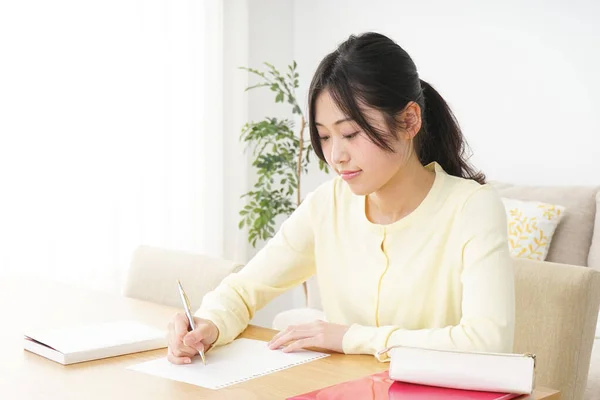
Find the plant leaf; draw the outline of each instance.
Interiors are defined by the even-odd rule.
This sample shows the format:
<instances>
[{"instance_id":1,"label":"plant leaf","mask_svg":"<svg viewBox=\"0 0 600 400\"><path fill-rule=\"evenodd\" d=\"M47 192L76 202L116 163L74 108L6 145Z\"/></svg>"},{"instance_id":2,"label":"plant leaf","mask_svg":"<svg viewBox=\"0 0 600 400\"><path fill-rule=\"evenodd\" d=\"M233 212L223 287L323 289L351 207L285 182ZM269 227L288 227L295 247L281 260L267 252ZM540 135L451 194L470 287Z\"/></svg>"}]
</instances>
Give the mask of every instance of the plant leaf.
<instances>
[{"instance_id":1,"label":"plant leaf","mask_svg":"<svg viewBox=\"0 0 600 400\"><path fill-rule=\"evenodd\" d=\"M245 89L245 91L248 91L252 89L260 87L269 86L269 83L261 83L257 84L250 86Z\"/></svg>"}]
</instances>

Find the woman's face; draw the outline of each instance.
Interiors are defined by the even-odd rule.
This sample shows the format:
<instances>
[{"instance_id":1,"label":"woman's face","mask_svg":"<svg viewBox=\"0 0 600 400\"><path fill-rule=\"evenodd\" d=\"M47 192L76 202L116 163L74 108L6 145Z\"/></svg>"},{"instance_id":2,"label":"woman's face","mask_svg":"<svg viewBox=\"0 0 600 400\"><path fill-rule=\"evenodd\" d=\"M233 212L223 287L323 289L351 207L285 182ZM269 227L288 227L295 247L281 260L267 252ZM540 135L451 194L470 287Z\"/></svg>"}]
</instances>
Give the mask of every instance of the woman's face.
<instances>
[{"instance_id":1,"label":"woman's face","mask_svg":"<svg viewBox=\"0 0 600 400\"><path fill-rule=\"evenodd\" d=\"M412 146L412 142L401 139L392 142L393 153L380 148L362 131L358 124L348 118L334 102L329 92L325 90L317 98L315 106L315 120L324 156L329 166L346 181L354 194L361 195L368 195L381 189L395 176L399 173L407 158L408 152ZM371 125L379 130L388 130L383 117L377 110L367 109L363 113Z\"/></svg>"}]
</instances>

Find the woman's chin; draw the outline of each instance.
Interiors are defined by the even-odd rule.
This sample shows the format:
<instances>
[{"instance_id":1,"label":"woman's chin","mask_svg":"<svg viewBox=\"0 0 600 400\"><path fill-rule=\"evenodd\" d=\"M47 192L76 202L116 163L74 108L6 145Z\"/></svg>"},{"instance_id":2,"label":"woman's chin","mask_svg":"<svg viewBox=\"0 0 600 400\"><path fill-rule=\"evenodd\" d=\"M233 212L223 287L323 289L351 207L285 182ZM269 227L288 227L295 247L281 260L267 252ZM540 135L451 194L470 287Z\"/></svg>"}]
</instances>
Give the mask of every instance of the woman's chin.
<instances>
[{"instance_id":1,"label":"woman's chin","mask_svg":"<svg viewBox=\"0 0 600 400\"><path fill-rule=\"evenodd\" d=\"M358 196L365 196L373 192L372 188L368 187L365 185L358 182L346 182L348 185L353 194L354 194Z\"/></svg>"}]
</instances>

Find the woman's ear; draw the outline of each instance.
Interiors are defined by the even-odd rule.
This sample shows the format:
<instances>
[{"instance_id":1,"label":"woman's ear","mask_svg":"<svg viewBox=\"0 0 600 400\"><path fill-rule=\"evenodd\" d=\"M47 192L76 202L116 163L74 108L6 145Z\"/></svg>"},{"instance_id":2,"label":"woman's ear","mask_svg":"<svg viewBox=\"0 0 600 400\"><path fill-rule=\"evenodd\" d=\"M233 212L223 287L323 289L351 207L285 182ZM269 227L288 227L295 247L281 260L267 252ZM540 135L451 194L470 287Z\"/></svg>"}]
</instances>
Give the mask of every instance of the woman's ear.
<instances>
[{"instance_id":1,"label":"woman's ear","mask_svg":"<svg viewBox=\"0 0 600 400\"><path fill-rule=\"evenodd\" d=\"M415 102L410 102L405 108L402 112L400 116L401 123L404 129L402 134L404 139L409 140L413 139L419 131L422 123L421 118L421 110L419 105Z\"/></svg>"}]
</instances>

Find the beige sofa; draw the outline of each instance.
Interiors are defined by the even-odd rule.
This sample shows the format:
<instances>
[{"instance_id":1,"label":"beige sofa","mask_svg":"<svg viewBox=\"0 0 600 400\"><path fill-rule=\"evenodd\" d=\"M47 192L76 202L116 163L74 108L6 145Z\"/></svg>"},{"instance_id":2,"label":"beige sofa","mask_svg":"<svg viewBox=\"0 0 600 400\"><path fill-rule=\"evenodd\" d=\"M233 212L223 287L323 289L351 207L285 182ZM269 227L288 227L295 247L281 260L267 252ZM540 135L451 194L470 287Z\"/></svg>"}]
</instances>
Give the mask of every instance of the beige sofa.
<instances>
[{"instance_id":1,"label":"beige sofa","mask_svg":"<svg viewBox=\"0 0 600 400\"><path fill-rule=\"evenodd\" d=\"M583 188L570 188L559 194L560 189L550 190L543 188L551 195L558 195L556 202L563 205L568 209L555 235L549 257L550 262L539 262L514 259L516 283L517 309L515 352L534 352L537 356L537 384L562 390L562 399L582 399L597 400L600 392L600 360L595 360L590 371L589 385L587 380L591 354L600 301L600 273L586 266L568 265L581 263L598 267L600 239L600 229L596 229L595 238L593 225L600 226L600 219L596 214L597 189L595 195ZM143 246L134 253L123 293L127 296L180 307L174 283L179 278L186 288L194 309L198 307L204 294L214 288L226 276L239 270L243 266L230 261L212 258L202 255ZM318 289L314 278L309 281L309 308L290 310L278 315L273 326L280 329L288 324L325 317L320 310ZM514 192L520 188L498 185L501 194L525 199L530 192ZM555 201L539 192L532 197L541 201Z\"/></svg>"}]
</instances>

